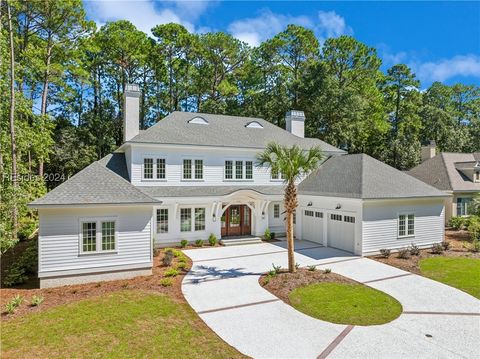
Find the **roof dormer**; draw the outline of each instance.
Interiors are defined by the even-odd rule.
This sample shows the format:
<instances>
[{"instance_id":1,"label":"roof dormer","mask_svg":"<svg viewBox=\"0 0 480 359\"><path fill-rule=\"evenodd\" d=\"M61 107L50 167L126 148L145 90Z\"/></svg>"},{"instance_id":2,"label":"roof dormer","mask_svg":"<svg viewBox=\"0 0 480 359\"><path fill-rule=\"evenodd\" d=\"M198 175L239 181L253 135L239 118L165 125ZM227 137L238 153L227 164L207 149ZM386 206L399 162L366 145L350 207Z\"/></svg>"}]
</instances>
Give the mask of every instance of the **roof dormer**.
<instances>
[{"instance_id":1,"label":"roof dormer","mask_svg":"<svg viewBox=\"0 0 480 359\"><path fill-rule=\"evenodd\" d=\"M244 126L247 128L258 128L263 129L263 124L262 126L259 122L255 121L252 121L248 123Z\"/></svg>"},{"instance_id":2,"label":"roof dormer","mask_svg":"<svg viewBox=\"0 0 480 359\"><path fill-rule=\"evenodd\" d=\"M198 116L196 116L188 121L188 123L199 124L204 125L208 125L209 123L205 118Z\"/></svg>"}]
</instances>

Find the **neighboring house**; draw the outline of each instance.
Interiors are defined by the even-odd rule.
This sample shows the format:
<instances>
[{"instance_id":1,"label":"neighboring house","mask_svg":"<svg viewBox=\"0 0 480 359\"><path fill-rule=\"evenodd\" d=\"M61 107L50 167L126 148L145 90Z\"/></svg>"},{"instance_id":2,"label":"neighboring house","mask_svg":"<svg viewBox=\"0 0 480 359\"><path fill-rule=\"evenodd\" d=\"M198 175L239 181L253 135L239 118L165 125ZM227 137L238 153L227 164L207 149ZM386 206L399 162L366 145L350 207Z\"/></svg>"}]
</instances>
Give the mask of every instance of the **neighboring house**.
<instances>
[{"instance_id":1,"label":"neighboring house","mask_svg":"<svg viewBox=\"0 0 480 359\"><path fill-rule=\"evenodd\" d=\"M422 163L410 170L409 174L440 190L450 195L446 200L445 205L445 219L447 223L452 217L469 215L470 203L473 197L480 192L480 152L474 153L441 153L436 156L436 149L435 144L433 141L430 145L422 148Z\"/></svg>"},{"instance_id":2,"label":"neighboring house","mask_svg":"<svg viewBox=\"0 0 480 359\"><path fill-rule=\"evenodd\" d=\"M281 173L272 173L265 167L255 166L255 157L271 140L287 146L297 145L306 150L319 145L326 159L318 170L299 180L299 205L296 215L295 234L297 239L304 239L345 250L360 255L377 252L383 248L399 249L413 243L424 246L443 240L444 205L445 193L366 155L347 155L343 151L317 139L304 138L304 116L302 111L289 111L286 116L286 131L262 119L182 112L173 112L146 131L139 131L139 91L137 86L129 85L126 92L124 116L124 143L113 153L87 167L30 205L38 209L40 220L39 243L39 275L42 287L109 279L127 278L151 273L154 246L177 244L183 239L189 240L206 239L211 232L220 238L262 235L267 228L279 234L284 233L283 182Z\"/></svg>"}]
</instances>

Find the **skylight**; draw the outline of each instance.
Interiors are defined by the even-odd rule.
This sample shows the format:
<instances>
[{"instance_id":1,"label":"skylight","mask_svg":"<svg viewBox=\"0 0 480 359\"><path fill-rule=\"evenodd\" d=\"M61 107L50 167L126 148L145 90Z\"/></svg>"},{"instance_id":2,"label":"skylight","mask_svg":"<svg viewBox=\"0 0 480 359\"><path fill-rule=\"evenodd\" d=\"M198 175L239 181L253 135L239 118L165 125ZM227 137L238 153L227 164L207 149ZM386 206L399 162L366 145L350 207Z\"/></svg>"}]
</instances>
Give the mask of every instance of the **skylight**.
<instances>
[{"instance_id":1,"label":"skylight","mask_svg":"<svg viewBox=\"0 0 480 359\"><path fill-rule=\"evenodd\" d=\"M252 122L247 123L246 128L263 128L263 127L260 123L256 121L252 121Z\"/></svg>"},{"instance_id":2,"label":"skylight","mask_svg":"<svg viewBox=\"0 0 480 359\"><path fill-rule=\"evenodd\" d=\"M188 123L192 123L197 124L207 125L209 124L207 120L202 117L197 116L188 121Z\"/></svg>"}]
</instances>

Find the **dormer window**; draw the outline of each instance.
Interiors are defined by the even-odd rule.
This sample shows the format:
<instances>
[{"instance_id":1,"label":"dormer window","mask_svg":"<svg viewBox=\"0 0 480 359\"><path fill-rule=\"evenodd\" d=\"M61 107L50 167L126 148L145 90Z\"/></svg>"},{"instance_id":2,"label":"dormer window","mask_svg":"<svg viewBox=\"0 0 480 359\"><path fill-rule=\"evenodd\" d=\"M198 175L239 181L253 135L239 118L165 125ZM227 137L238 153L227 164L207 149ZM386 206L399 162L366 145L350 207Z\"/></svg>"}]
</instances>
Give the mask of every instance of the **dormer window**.
<instances>
[{"instance_id":1,"label":"dormer window","mask_svg":"<svg viewBox=\"0 0 480 359\"><path fill-rule=\"evenodd\" d=\"M263 127L260 123L256 121L252 121L252 122L247 123L245 127L248 128L258 128L262 129Z\"/></svg>"},{"instance_id":2,"label":"dormer window","mask_svg":"<svg viewBox=\"0 0 480 359\"><path fill-rule=\"evenodd\" d=\"M476 171L478 172L474 172L474 182L476 183L480 183L480 171Z\"/></svg>"},{"instance_id":3,"label":"dormer window","mask_svg":"<svg viewBox=\"0 0 480 359\"><path fill-rule=\"evenodd\" d=\"M202 117L198 116L197 116L188 121L188 123L199 124L203 125L207 125L210 123L207 120Z\"/></svg>"}]
</instances>

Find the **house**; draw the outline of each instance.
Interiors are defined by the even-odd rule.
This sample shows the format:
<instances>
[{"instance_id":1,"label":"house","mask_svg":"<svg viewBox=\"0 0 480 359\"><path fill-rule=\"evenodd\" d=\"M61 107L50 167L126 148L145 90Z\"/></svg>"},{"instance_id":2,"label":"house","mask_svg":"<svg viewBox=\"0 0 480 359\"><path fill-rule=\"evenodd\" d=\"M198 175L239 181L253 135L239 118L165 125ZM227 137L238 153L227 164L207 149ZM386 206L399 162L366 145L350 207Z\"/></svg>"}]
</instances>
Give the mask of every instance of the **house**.
<instances>
[{"instance_id":1,"label":"house","mask_svg":"<svg viewBox=\"0 0 480 359\"><path fill-rule=\"evenodd\" d=\"M480 192L480 152L474 153L444 153L436 154L436 147L433 141L427 146L422 147L422 163L410 170L409 174L442 191L450 195L445 201L445 219L447 223L452 217L469 215L469 205L473 197Z\"/></svg>"},{"instance_id":2,"label":"house","mask_svg":"<svg viewBox=\"0 0 480 359\"><path fill-rule=\"evenodd\" d=\"M243 236L261 236L267 228L279 234L284 233L283 182L281 173L273 173L265 167L256 167L255 156L271 141L291 146L296 145L306 150L315 145L322 149L325 159L319 169L299 180L299 206L296 212L295 234L297 239L304 239L361 255L378 252L382 248L398 249L413 243L423 247L443 240L444 205L445 193L366 155L348 155L343 151L317 139L304 138L304 114L300 111L289 111L286 115L286 129L280 128L262 119L186 112L173 112L148 130L139 132L139 87L130 84L125 94L124 127L124 143L113 153L87 167L30 205L38 210L40 220L39 241L39 275L42 287L130 277L151 274L154 247L178 244L180 240L206 240L211 233L222 239Z\"/></svg>"}]
</instances>

